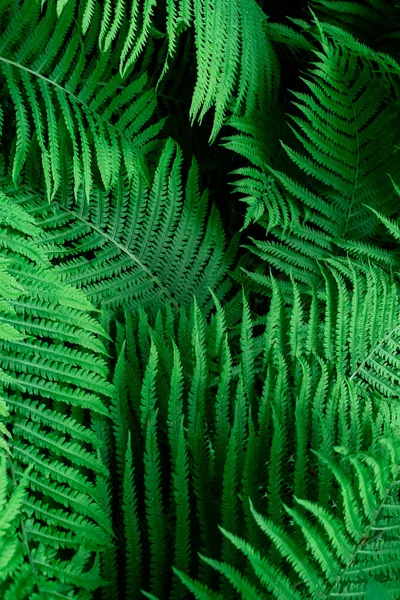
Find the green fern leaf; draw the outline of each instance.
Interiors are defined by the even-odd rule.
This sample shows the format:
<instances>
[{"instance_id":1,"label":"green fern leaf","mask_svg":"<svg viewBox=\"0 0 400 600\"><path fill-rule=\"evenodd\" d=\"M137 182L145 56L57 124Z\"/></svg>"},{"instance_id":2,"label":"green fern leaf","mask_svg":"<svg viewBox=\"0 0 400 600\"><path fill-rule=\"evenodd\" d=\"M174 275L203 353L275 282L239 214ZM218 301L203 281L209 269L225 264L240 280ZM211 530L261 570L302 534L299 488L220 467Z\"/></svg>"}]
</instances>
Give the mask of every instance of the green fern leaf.
<instances>
[{"instance_id":1,"label":"green fern leaf","mask_svg":"<svg viewBox=\"0 0 400 600\"><path fill-rule=\"evenodd\" d=\"M12 436L9 441L11 482L19 491L10 508L19 506L17 499L22 491L20 481L26 482L27 490L22 503L17 538L21 543L19 557L13 564L12 573L1 585L1 593L8 599L19 593L27 595L39 594L49 585L51 590L57 583L68 594L76 589L93 590L101 584L98 559L98 552L110 545L110 524L98 501L94 482L108 476L108 470L97 454L101 443L90 426L109 411L105 404L112 392L112 386L106 381L107 369L104 359L105 348L100 338L103 330L88 312L92 307L83 294L62 282L50 265L32 217L1 194L0 199L0 219L3 231L0 249L2 266L6 268L1 289L2 303L1 322L10 326L9 335L0 340L4 405L3 416ZM9 517L4 513L4 526ZM66 560L66 548L70 558Z\"/></svg>"},{"instance_id":2,"label":"green fern leaf","mask_svg":"<svg viewBox=\"0 0 400 600\"><path fill-rule=\"evenodd\" d=\"M83 184L86 198L90 198L96 165L105 189L109 190L116 182L121 173L122 163L130 175L132 174L133 157L138 157L139 170L141 162L139 156L149 142L161 129L162 123L143 129L155 109L155 98L152 90L138 99L137 95L146 83L147 77L144 73L121 90L122 77L113 75L106 62L113 57L106 53L121 24L123 11L123 0L117 4L113 20L106 36L104 26L99 31L99 42L104 52L96 67L93 69L91 35L83 39L74 18L74 2L67 2L62 12L62 18L57 19L55 2L46 2L42 13L39 5L21 5L19 10L11 12L9 3L3 3L0 18L6 24L2 30L0 63L1 89L10 95L14 109L7 108L6 116L14 126L16 133L15 151L12 157L12 175L14 183L18 183L32 148L32 136L37 135L38 157L31 153L30 160L39 158L44 177L47 197L53 200L68 178L69 160L73 162L73 189L76 195ZM92 3L88 2L86 15L92 12ZM34 36L39 36L40 44L34 41ZM106 86L101 79L107 77ZM111 5L106 2L105 11ZM91 25L96 28L95 19Z\"/></svg>"},{"instance_id":3,"label":"green fern leaf","mask_svg":"<svg viewBox=\"0 0 400 600\"><path fill-rule=\"evenodd\" d=\"M151 593L160 595L162 590L166 561L165 526L165 521L162 496L160 465L160 456L156 434L156 414L155 412L147 423L146 432L146 450L144 456L144 465L145 471L144 478L146 490L146 517L151 550L150 577Z\"/></svg>"},{"instance_id":4,"label":"green fern leaf","mask_svg":"<svg viewBox=\"0 0 400 600\"><path fill-rule=\"evenodd\" d=\"M63 278L84 291L89 299L96 304L102 302L114 307L127 303L145 306L157 306L167 300L177 305L191 302L194 294L201 307L209 300L209 286L217 289L234 258L238 238L234 238L226 251L225 238L218 213L213 206L207 220L207 195L199 193L197 164L193 160L187 179L185 201L182 201L182 155L178 146L169 139L161 156L152 186L148 187L142 177L134 175L131 183L125 179L121 179L116 189L107 195L98 188L89 205L83 196L80 203L57 203L56 210L43 199L26 194L17 197L23 206L39 217L45 232L43 243L57 244L59 248L52 253L52 258ZM68 240L72 243L70 251L60 248Z\"/></svg>"}]
</instances>

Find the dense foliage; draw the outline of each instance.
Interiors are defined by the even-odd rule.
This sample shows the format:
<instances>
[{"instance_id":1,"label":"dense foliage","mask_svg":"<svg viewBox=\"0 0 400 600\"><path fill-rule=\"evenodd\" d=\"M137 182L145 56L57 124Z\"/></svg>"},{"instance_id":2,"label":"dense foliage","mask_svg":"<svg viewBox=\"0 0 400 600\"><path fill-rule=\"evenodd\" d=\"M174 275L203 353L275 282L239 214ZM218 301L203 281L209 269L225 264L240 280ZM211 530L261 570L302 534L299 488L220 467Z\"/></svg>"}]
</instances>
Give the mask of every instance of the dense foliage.
<instances>
[{"instance_id":1,"label":"dense foliage","mask_svg":"<svg viewBox=\"0 0 400 600\"><path fill-rule=\"evenodd\" d=\"M183 600L187 598L218 600L391 600L400 599L400 101L400 7L394 0L310 0L293 4L246 0L4 0L0 1L0 598L6 600Z\"/></svg>"}]
</instances>

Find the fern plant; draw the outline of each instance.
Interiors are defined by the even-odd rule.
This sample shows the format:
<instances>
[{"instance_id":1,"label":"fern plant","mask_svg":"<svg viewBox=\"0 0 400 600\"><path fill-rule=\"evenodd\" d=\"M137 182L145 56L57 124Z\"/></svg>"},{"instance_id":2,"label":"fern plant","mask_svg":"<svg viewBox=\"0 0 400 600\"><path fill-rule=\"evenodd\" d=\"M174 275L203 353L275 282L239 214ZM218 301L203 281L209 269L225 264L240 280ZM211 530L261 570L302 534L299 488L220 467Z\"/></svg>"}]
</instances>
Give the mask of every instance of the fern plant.
<instances>
[{"instance_id":1,"label":"fern plant","mask_svg":"<svg viewBox=\"0 0 400 600\"><path fill-rule=\"evenodd\" d=\"M145 70L132 80L128 86L122 86L122 78L115 70L115 60L110 52L103 54L97 63L93 63L92 48L98 34L95 23L84 40L76 26L73 3L66 6L61 19L57 21L55 2L46 3L43 12L37 2L2 2L0 17L2 24L0 64L2 94L7 93L7 102L3 104L0 116L0 123L13 122L13 128L9 127L5 138L11 158L13 183L19 183L25 169L34 173L34 181L42 174L47 197L51 200L72 178L75 195L81 187L89 199L95 177L99 177L105 189L110 190L119 180L122 163L131 177L133 169L141 170L141 157L161 128L161 122L145 127L154 112L156 100L153 88L145 91L147 76ZM10 137L12 129L16 134Z\"/></svg>"},{"instance_id":2,"label":"fern plant","mask_svg":"<svg viewBox=\"0 0 400 600\"><path fill-rule=\"evenodd\" d=\"M380 453L351 454L339 448L346 456L338 463L320 457L327 465L337 481L341 496L341 506L329 511L325 507L304 498L295 498L295 508L285 506L285 511L291 518L291 529L286 531L258 513L251 504L251 512L257 525L290 566L296 580L292 581L286 576L283 566L279 567L244 540L224 530L222 532L232 545L242 552L249 562L254 573L264 589L271 593L274 598L300 599L305 598L356 598L367 597L368 590L375 589L380 598L392 597L389 591L398 592L398 578L392 576L386 580L388 567L391 573L396 570L399 558L399 541L398 530L394 522L399 510L398 497L398 446L394 439L382 437ZM262 593L231 565L202 556L204 561L225 577L243 598L263 598ZM196 598L204 598L204 588L183 574L177 572L181 579L194 594ZM386 585L379 583L376 577L382 577ZM308 553L304 555L304 542Z\"/></svg>"},{"instance_id":3,"label":"fern plant","mask_svg":"<svg viewBox=\"0 0 400 600\"><path fill-rule=\"evenodd\" d=\"M262 598L384 600L400 598L399 485L400 368L398 120L399 100L398 8L392 0L310 1L288 8L257 0L131 0L46 0L3 0L0 7L0 595L5 600L111 600L208 598L258 600ZM236 175L235 194L228 194L231 172ZM211 144L222 134L222 148Z\"/></svg>"},{"instance_id":4,"label":"fern plant","mask_svg":"<svg viewBox=\"0 0 400 600\"><path fill-rule=\"evenodd\" d=\"M191 120L197 118L201 121L211 107L215 108L214 122L210 138L214 141L221 128L228 108L240 113L242 108L251 113L256 107L274 99L277 87L278 67L274 50L266 34L265 27L266 17L255 0L215 0L211 2L207 0L171 0L166 5L165 33L160 34L166 38L167 52L166 61L160 74L161 78L168 67L168 60L174 56L180 33L188 27L193 27L196 45L196 60L197 74L190 111ZM156 13L162 9L162 3L155 0L145 0L142 7L137 0L129 6L120 0L114 5L108 0L101 7L92 0L88 0L83 9L78 2L78 18L85 36L90 34L90 27L99 29L98 45L105 54L115 47L119 58L119 71L124 78L131 66L135 64L146 46L146 42L155 28L154 24ZM64 6L73 11L74 0L57 1L57 12L64 18Z\"/></svg>"},{"instance_id":5,"label":"fern plant","mask_svg":"<svg viewBox=\"0 0 400 600\"><path fill-rule=\"evenodd\" d=\"M12 486L18 490L14 506L22 505L17 539L21 548L1 586L3 598L54 598L56 593L84 598L100 584L99 552L111 543L111 527L101 506L101 481L109 475L99 455L100 439L93 428L98 420L109 414L107 403L113 388L107 380L107 367L104 360L104 334L99 324L90 314L92 307L81 291L63 282L51 266L33 219L2 193L0 197L1 241L1 260L3 264L0 354L3 394L7 410L2 416L8 432L9 462ZM19 499L25 486L28 491L24 500Z\"/></svg>"},{"instance_id":6,"label":"fern plant","mask_svg":"<svg viewBox=\"0 0 400 600\"><path fill-rule=\"evenodd\" d=\"M318 16L325 21L344 28L360 38L368 44L370 38L374 34L378 39L381 46L385 44L391 35L395 34L395 29L398 18L398 8L396 4L390 1L376 2L369 0L363 0L363 2L337 2L334 0L316 0L313 4L313 8Z\"/></svg>"},{"instance_id":7,"label":"fern plant","mask_svg":"<svg viewBox=\"0 0 400 600\"><path fill-rule=\"evenodd\" d=\"M237 241L236 235L227 248L220 217L214 205L209 212L207 191L200 193L198 165L193 159L184 185L182 173L184 166L181 149L169 138L162 152L151 185L147 185L143 174L137 174L130 180L126 173L108 195L98 188L88 201L83 193L75 202L72 196L60 197L52 204L29 190L22 194L14 194L15 200L39 220L42 230L42 243L57 245L47 254L64 280L83 290L90 301L108 306L139 305L156 305L172 301L175 306L188 303L195 295L200 305L206 305L210 298L209 287L216 289L221 298L229 291L230 282L225 276L235 256Z\"/></svg>"},{"instance_id":8,"label":"fern plant","mask_svg":"<svg viewBox=\"0 0 400 600\"><path fill-rule=\"evenodd\" d=\"M118 356L114 379L116 394L112 404L113 436L109 435L111 470L119 473L120 487L115 492L123 503L123 511L113 518L122 541L120 559L113 557L114 564L125 565L115 572L115 581L103 597L112 598L120 580L127 582L119 597L137 597L141 585L147 585L152 597L187 597L179 581L187 583L197 576L200 586L218 586L223 598L235 598L232 586L212 574L208 567L221 563L220 573L240 577L228 568L246 569L239 553L218 532L218 523L259 552L264 544L254 522L248 498L280 528L289 522L283 506L294 496L316 502L317 507L339 502L340 493L334 479L339 476L351 514L358 514L345 476L335 468L335 446L345 447L352 453L380 452L378 440L384 433L393 444L398 433L400 415L397 404L391 405L394 383L379 364L382 354L391 354L394 363L399 353L393 342L388 350L390 324L383 325L382 303L396 321L398 291L395 283L382 302L382 285L390 285L384 272L370 271L354 273L353 289L344 291L346 284L338 263L327 276L326 293L308 309L294 284L295 305L286 308L276 280L271 283L274 293L269 313L259 336L245 298L241 323L228 331L225 315L219 301L207 327L197 305L175 316L171 307L153 317L141 310L137 324L129 311L114 332ZM166 548L175 548L174 559L175 575L166 569ZM347 348L344 344L340 324L353 335ZM352 295L352 315L347 314L344 293ZM379 458L380 467L388 480L394 473L385 470L384 458ZM141 528L138 513L142 505L146 520ZM301 521L310 541L314 529ZM133 477L127 480L126 464L133 465ZM196 563L196 552L206 557L206 564ZM143 573L144 556L150 556L149 568ZM256 585L254 577L240 591ZM393 511L397 510L395 488L393 487ZM232 350L237 344L241 350L236 359ZM282 585L276 584L277 598ZM356 324L363 324L362 335ZM362 285L370 287L367 295ZM356 354L360 346L365 353ZM360 490L368 485L361 481ZM354 550L364 534L355 542Z\"/></svg>"},{"instance_id":9,"label":"fern plant","mask_svg":"<svg viewBox=\"0 0 400 600\"><path fill-rule=\"evenodd\" d=\"M251 130L238 120L231 121L244 132L230 138L226 146L250 159L255 167L240 169L235 172L243 177L236 184L237 192L246 194L245 200L250 206L247 222L255 219L265 230L265 239L252 238L253 246L248 247L261 259L287 275L291 273L301 282L317 284L320 277L319 260L342 254L342 249L363 248L379 233L378 223L369 207L390 215L394 211L395 191L388 174L396 181L398 177L397 159L394 153L397 142L397 129L393 125L397 117L397 103L392 97L391 83L387 74L393 71L388 63L383 72L375 73L377 66L328 37L321 27L320 38L321 49L317 52L313 68L304 82L307 92L294 92L297 114L292 117L290 127L298 146L292 147L282 142L283 148L290 162L286 172L275 168L259 132ZM398 264L396 258L388 256L387 262L394 266ZM303 178L296 171L296 166L307 177ZM378 254L386 255L383 247ZM263 281L256 277L258 284Z\"/></svg>"},{"instance_id":10,"label":"fern plant","mask_svg":"<svg viewBox=\"0 0 400 600\"><path fill-rule=\"evenodd\" d=\"M1 502L0 506L1 512L1 549L0 551L2 560L1 565L0 578L2 582L10 578L18 566L22 553L21 543L18 539L18 521L21 515L21 508L26 495L27 479L29 472L28 470L12 494L8 497L7 460L4 454L0 464L0 478Z\"/></svg>"}]
</instances>

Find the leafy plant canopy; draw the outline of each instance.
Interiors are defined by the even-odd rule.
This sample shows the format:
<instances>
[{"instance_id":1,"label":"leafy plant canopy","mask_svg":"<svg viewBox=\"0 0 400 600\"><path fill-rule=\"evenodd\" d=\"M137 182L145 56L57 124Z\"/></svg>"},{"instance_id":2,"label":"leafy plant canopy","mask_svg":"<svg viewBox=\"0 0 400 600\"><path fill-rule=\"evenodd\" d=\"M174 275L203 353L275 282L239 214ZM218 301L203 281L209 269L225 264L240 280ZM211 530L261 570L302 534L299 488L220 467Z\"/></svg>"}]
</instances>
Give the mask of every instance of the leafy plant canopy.
<instances>
[{"instance_id":1,"label":"leafy plant canopy","mask_svg":"<svg viewBox=\"0 0 400 600\"><path fill-rule=\"evenodd\" d=\"M400 600L400 130L400 12L395 0L306 0L295 5L254 0L3 0L0 4L0 597L5 600L185 600L191 598L217 600Z\"/></svg>"}]
</instances>

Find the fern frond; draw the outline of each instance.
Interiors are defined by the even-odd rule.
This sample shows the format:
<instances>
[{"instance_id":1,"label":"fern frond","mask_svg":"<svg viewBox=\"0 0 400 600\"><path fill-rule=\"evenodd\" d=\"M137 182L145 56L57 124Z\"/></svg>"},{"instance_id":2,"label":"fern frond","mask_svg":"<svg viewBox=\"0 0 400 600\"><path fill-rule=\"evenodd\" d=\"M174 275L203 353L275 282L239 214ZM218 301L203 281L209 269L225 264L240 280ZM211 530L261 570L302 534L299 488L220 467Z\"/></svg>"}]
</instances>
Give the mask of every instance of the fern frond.
<instances>
[{"instance_id":1,"label":"fern frond","mask_svg":"<svg viewBox=\"0 0 400 600\"><path fill-rule=\"evenodd\" d=\"M387 173L391 173L396 181L398 170L394 150L398 142L393 125L398 110L393 101L392 72L395 67L385 56L365 50L360 53L356 44L347 43L332 34L331 26L322 23L318 39L322 49L315 52L316 59L307 76L302 80L309 93L293 92L295 99L293 106L297 112L293 115L290 127L293 142L281 144L290 162L284 170L274 167L274 160L264 148L260 131L246 131L245 125L238 120L237 127L245 132L230 138L227 147L245 156L255 167L237 170L237 174L245 176L236 183L236 189L249 205L245 225L255 218L266 230L266 239L253 239L252 251L265 262L302 283L318 285L322 279L317 261L342 254L349 247L368 250L368 241L380 231L368 208L374 209L389 217L393 213L394 191ZM380 262L397 264L395 254L375 251ZM379 137L383 153L376 153L376 144ZM254 280L267 284L254 274Z\"/></svg>"},{"instance_id":2,"label":"fern frond","mask_svg":"<svg viewBox=\"0 0 400 600\"><path fill-rule=\"evenodd\" d=\"M278 61L273 47L266 33L266 17L255 0L238 1L216 0L212 2L208 0L168 0L165 9L166 31L161 33L155 30L154 23L160 11L160 4L155 0L145 0L142 6L135 0L129 5L119 0L113 8L108 0L101 9L101 14L96 14L92 0L88 0L84 11L79 14L83 33L87 37L92 30L102 52L109 53L114 45L119 61L119 70L122 78L128 74L153 35L167 38L165 62L159 80L163 77L168 68L168 60L174 56L179 35L187 27L193 27L196 47L196 57L197 77L190 110L190 117L201 121L208 110L213 107L215 111L213 128L209 139L215 140L229 110L251 114L255 108L276 98L278 83ZM62 9L60 20L66 19L69 12L73 11L74 0L67 0L66 7ZM123 13L127 22L124 27Z\"/></svg>"},{"instance_id":3,"label":"fern frond","mask_svg":"<svg viewBox=\"0 0 400 600\"><path fill-rule=\"evenodd\" d=\"M174 563L177 568L185 572L189 571L190 561L190 518L189 475L187 444L184 432L183 423L181 420L178 436L178 440L176 456L173 466L172 477L174 488L174 496L176 516L175 551L175 558ZM174 579L174 589L172 597L178 599L183 599L185 596L185 590L178 578Z\"/></svg>"},{"instance_id":4,"label":"fern frond","mask_svg":"<svg viewBox=\"0 0 400 600\"><path fill-rule=\"evenodd\" d=\"M157 439L156 428L156 414L155 412L147 423L146 432L146 447L144 457L144 472L146 507L146 515L150 545L151 556L150 563L150 585L151 593L160 595L163 584L166 562L166 548L164 512L163 506L162 495L160 465L160 456Z\"/></svg>"},{"instance_id":5,"label":"fern frond","mask_svg":"<svg viewBox=\"0 0 400 600\"><path fill-rule=\"evenodd\" d=\"M369 37L374 34L377 38L389 33L391 29L393 20L397 15L396 7L393 3L385 1L365 0L361 2L330 0L314 0L312 4L315 12L323 21L341 27L355 35L359 39L363 39L367 44L369 41Z\"/></svg>"},{"instance_id":6,"label":"fern frond","mask_svg":"<svg viewBox=\"0 0 400 600\"><path fill-rule=\"evenodd\" d=\"M135 489L133 468L132 451L130 437L128 437L123 484L123 499L124 521L126 545L126 592L129 596L134 597L138 596L141 585L142 565L142 546L140 536L140 525L137 506L137 499Z\"/></svg>"},{"instance_id":7,"label":"fern frond","mask_svg":"<svg viewBox=\"0 0 400 600\"><path fill-rule=\"evenodd\" d=\"M109 412L105 403L112 392L112 387L106 380L107 370L103 356L106 351L101 340L102 330L90 315L91 305L81 292L62 282L50 265L32 217L0 194L2 237L0 248L2 265L6 265L1 293L3 306L1 322L9 327L1 340L0 364L7 374L3 377L3 395L9 414L4 414L9 433L11 485L18 487L20 481L26 481L27 489L21 508L18 537L21 542L20 557L13 570L12 577L3 581L1 591L7 599L23 589L25 594L36 594L58 582L66 594L76 589L94 590L101 582L98 567L98 552L110 545L110 524L96 497L94 481L107 477L108 471L97 455L100 441L91 429L91 424ZM54 349L54 355L48 351L50 343ZM70 558L66 560L65 549L69 551ZM24 476L27 466L32 470Z\"/></svg>"},{"instance_id":8,"label":"fern frond","mask_svg":"<svg viewBox=\"0 0 400 600\"><path fill-rule=\"evenodd\" d=\"M235 1L227 3L220 0L213 5L206 2L198 3L198 8L195 14L195 34L197 53L197 79L191 106L191 115L192 119L199 115L200 121L208 109L214 104L215 108L214 124L210 139L214 139L222 125L234 85L237 87L237 98L233 109L238 112L245 99L245 109L249 114L265 102L264 89L268 98L276 95L277 61L274 51L265 34L263 23L265 16L255 2L247 1L245 5ZM214 56L220 56L219 62L215 62ZM250 61L250 55L255 58Z\"/></svg>"},{"instance_id":9,"label":"fern frond","mask_svg":"<svg viewBox=\"0 0 400 600\"><path fill-rule=\"evenodd\" d=\"M194 595L197 600L222 600L223 596L220 594L214 593L209 587L194 580L184 573L183 573L176 569L173 570L182 582Z\"/></svg>"},{"instance_id":10,"label":"fern frond","mask_svg":"<svg viewBox=\"0 0 400 600\"><path fill-rule=\"evenodd\" d=\"M366 466L360 472L360 465L374 459L371 454L355 456L349 455L341 459L340 463L330 461L329 466L337 479L343 498L343 509L337 515L310 501L295 498L296 502L305 512L301 512L296 508L284 507L301 531L307 544L307 552L293 540L293 535L285 531L271 520L263 517L251 506L252 513L259 527L272 540L282 556L292 568L290 577L292 584L281 569L277 569L246 542L223 530L224 535L247 557L256 575L265 588L277 598L364 597L364 593L376 587L387 592L393 588L398 579L396 572L398 561L399 541L398 530L392 510L396 513L399 507L397 493L399 473L397 467L393 468L398 456L398 446L390 440L382 440L383 446L379 452L386 464L384 468L384 489L382 495L377 495L373 472ZM231 566L206 559L208 563L232 580L232 576L237 575L233 581L243 582L242 576L235 573ZM362 478L352 482L345 475L347 458L359 473L363 473ZM379 532L379 549L377 554L375 532ZM314 525L309 519L308 512L315 518ZM384 448L387 443L390 449L388 453ZM355 518L358 526L354 529ZM373 506L374 510L370 511L369 506ZM374 584L369 583L373 577Z\"/></svg>"},{"instance_id":11,"label":"fern frond","mask_svg":"<svg viewBox=\"0 0 400 600\"><path fill-rule=\"evenodd\" d=\"M241 335L242 367L244 389L249 402L251 405L254 395L254 381L255 377L254 370L254 350L252 341L253 335L252 336L253 327L251 321L250 311L247 299L243 296L243 311Z\"/></svg>"},{"instance_id":12,"label":"fern frond","mask_svg":"<svg viewBox=\"0 0 400 600\"><path fill-rule=\"evenodd\" d=\"M146 431L149 422L153 417L154 412L156 408L156 403L155 386L157 369L158 357L157 348L153 342L150 349L150 354L143 380L141 395L142 400L141 405L141 424L144 431Z\"/></svg>"},{"instance_id":13,"label":"fern frond","mask_svg":"<svg viewBox=\"0 0 400 600\"><path fill-rule=\"evenodd\" d=\"M232 326L218 300L213 317L206 319L195 302L189 313L183 306L177 314L166 309L154 314L140 310L137 323L129 316L130 347L139 349L127 367L137 385L129 392L128 405L136 406L138 389L146 390L151 414L157 405L157 430L153 426L152 439L157 445L157 469L153 472L164 544L174 547L176 566L190 578L198 577L193 593L213 587L225 597L235 597L235 586L258 590L257 576L278 597L280 592L290 599L326 590L325 568L331 578L341 560L347 561L355 549L365 535L365 520L372 516L376 493L371 495L372 484L383 498L387 475L376 445L381 435L398 435L398 409L391 398L377 395L367 378L352 374L365 357L359 338L362 334L367 355L370 342L378 345L396 320L398 285L383 270L338 260L326 262L323 271L325 286L305 296L293 278L290 305L285 300L278 281L271 277L272 300L267 319L254 319L248 303L244 301L241 322ZM149 439L134 411L131 427L135 438L133 455L138 503L149 501L148 483L140 484L148 469ZM180 578L165 570L157 592L149 577L146 586L160 598L169 590L178 597L185 597ZM328 544L318 525L308 522L303 504L300 509L292 507L293 494L303 498L321 514L321 526L337 537ZM274 535L267 546L248 504L249 496L268 517ZM248 400L244 388L242 347L252 348L253 407ZM229 584L213 575L212 562L198 565L194 558L196 550L213 560L229 563ZM233 531L236 549L217 533L217 519ZM335 466L335 447L349 447L340 469ZM294 551L296 567L284 568L283 545L287 556ZM256 575L249 566L242 572L242 555L241 550L251 559ZM118 327L117 346L121 349L127 325ZM157 551L141 538L151 557ZM311 550L307 556L302 531ZM338 513L330 511L333 501ZM320 461L312 450L319 451ZM238 542L246 535L247 542Z\"/></svg>"},{"instance_id":14,"label":"fern frond","mask_svg":"<svg viewBox=\"0 0 400 600\"><path fill-rule=\"evenodd\" d=\"M70 249L60 248L50 253L63 279L83 289L90 301L116 307L128 303L132 305L156 306L168 300L176 305L189 303L195 294L199 305L204 305L209 297L209 287L217 288L233 260L238 238L233 239L227 250L219 214L213 205L207 219L207 193L200 195L197 163L193 161L187 177L184 201L182 197L182 155L178 146L170 139L164 148L151 187L147 186L143 177L134 175L131 183L126 179L121 179L116 189L107 195L98 188L88 204L83 196L80 203L56 203L50 207L44 199L28 193L16 196L16 200L32 214L38 217L44 230L43 243L61 245L70 242Z\"/></svg>"},{"instance_id":15,"label":"fern frond","mask_svg":"<svg viewBox=\"0 0 400 600\"><path fill-rule=\"evenodd\" d=\"M20 566L22 554L22 546L17 534L22 507L27 495L28 479L30 469L27 470L10 497L8 495L7 459L3 454L0 465L0 582L2 583L15 573Z\"/></svg>"},{"instance_id":16,"label":"fern frond","mask_svg":"<svg viewBox=\"0 0 400 600\"><path fill-rule=\"evenodd\" d=\"M148 81L145 72L127 85L122 87L123 78L113 73L111 53L107 49L121 20L122 1L118 3L114 21L104 41L103 54L95 67L92 58L92 39L94 31L83 38L76 24L73 2L67 2L58 21L54 2L47 2L42 13L39 5L20 3L11 11L9 3L3 3L0 16L2 22L0 63L1 89L10 95L13 107L7 105L5 115L16 131L16 144L11 156L13 182L18 185L29 155L32 160L41 157L36 166L43 174L47 199L54 199L69 180L69 163L73 164L73 190L76 196L83 187L87 199L90 198L93 182L98 172L105 190L109 190L118 182L123 164L130 177L141 161L140 157L148 143L161 129L161 123L145 128L155 109L155 96L151 89L139 96ZM98 31L98 23L92 24L102 40L102 30Z\"/></svg>"},{"instance_id":17,"label":"fern frond","mask_svg":"<svg viewBox=\"0 0 400 600\"><path fill-rule=\"evenodd\" d=\"M117 466L128 426L132 442L132 467L134 486L129 497L134 496L138 511L146 509L146 522L140 524L143 559L149 555L152 566L151 571L143 568L141 587L149 590L153 596L184 598L187 592L179 577L166 568L168 564L167 549L173 548L174 564L178 570L202 577L204 583L213 583L212 571L208 566L202 569L195 557L197 551L220 554L223 550L216 526L220 510L214 496L224 502L224 517L227 527L235 523L240 531L245 516L244 503L237 496L244 488L245 468L247 485L258 486L259 478L255 471L251 476L248 464L255 464L254 443L249 449L247 442L249 435L249 409L241 374L242 356L233 354L234 340L240 345L240 328L231 335L228 320L223 307L215 297L216 305L213 316L206 319L195 301L189 310L182 306L178 313L170 308L160 309L157 314L141 309L138 316L126 309L124 326L117 322L115 335L120 354L114 377L116 393L121 386L118 382L137 381L133 387L122 385L122 403L112 399L111 412L115 422L113 428L119 437L112 444L113 465ZM253 347L254 379L258 377L258 368L262 345L253 343L254 329L247 324L253 321L250 306L244 308L247 344ZM115 514L122 549L129 542L125 539L120 514ZM116 485L114 494L115 502L120 502L120 485ZM130 419L121 418L127 406L131 408ZM131 356L128 347L135 348L135 356ZM138 394L142 398L138 413ZM129 343L122 341L125 335L129 337ZM127 371L121 375L122 363ZM157 411L157 426L153 421Z\"/></svg>"}]
</instances>

